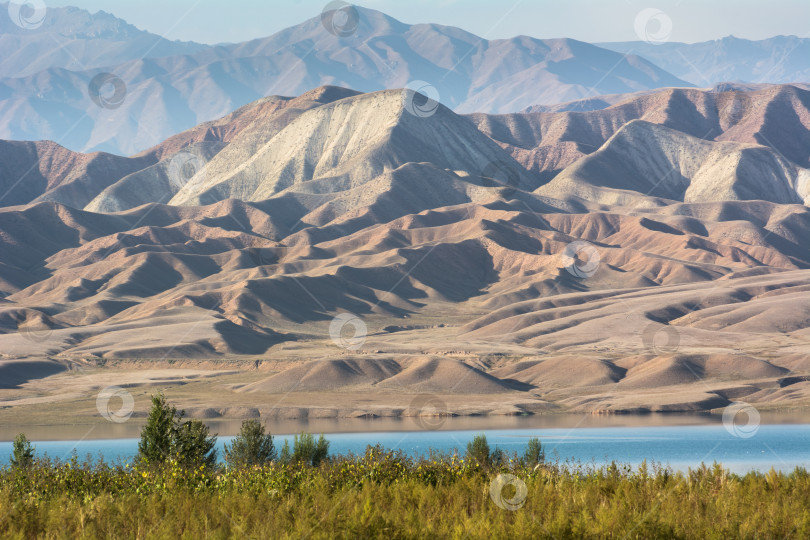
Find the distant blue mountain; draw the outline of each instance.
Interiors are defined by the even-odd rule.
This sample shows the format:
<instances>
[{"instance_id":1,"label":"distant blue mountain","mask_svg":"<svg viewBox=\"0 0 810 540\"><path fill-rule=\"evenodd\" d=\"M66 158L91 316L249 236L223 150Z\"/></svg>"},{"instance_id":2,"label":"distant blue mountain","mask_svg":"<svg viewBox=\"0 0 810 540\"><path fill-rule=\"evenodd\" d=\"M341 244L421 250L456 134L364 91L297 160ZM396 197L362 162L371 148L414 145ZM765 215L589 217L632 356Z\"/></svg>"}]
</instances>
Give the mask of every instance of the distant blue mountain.
<instances>
[{"instance_id":1,"label":"distant blue mountain","mask_svg":"<svg viewBox=\"0 0 810 540\"><path fill-rule=\"evenodd\" d=\"M401 87L419 79L435 87L440 101L459 112L511 113L535 104L551 104L599 95L641 91L654 88L691 85L639 57L619 53L571 39L540 40L522 36L511 39L489 41L457 28L431 24L407 25L377 11L357 7L350 28L329 28L320 15L269 37L241 43L209 46L192 43L166 42L105 13L90 14L74 8L48 10L44 23L37 30L25 31L8 21L2 23L13 32L0 38L0 51L15 58L0 59L0 138L33 140L51 139L73 150L134 154L178 132L223 115L254 100L269 95L297 95L327 83L366 92ZM92 78L109 71L121 79L127 91L114 108L103 108L87 94ZM70 47L70 54L54 43L50 32Z\"/></svg>"},{"instance_id":2,"label":"distant blue mountain","mask_svg":"<svg viewBox=\"0 0 810 540\"><path fill-rule=\"evenodd\" d=\"M779 36L759 41L753 41L729 36L722 39L692 44L673 42L658 44L635 42L598 43L599 46L618 52L639 55L671 73L698 86L707 87L722 81L740 81L752 83L779 83L810 82L810 39L793 36Z\"/></svg>"},{"instance_id":3,"label":"distant blue mountain","mask_svg":"<svg viewBox=\"0 0 810 540\"><path fill-rule=\"evenodd\" d=\"M110 14L103 11L92 14L76 7L48 7L42 14L45 20L35 19L29 27L24 28L10 20L8 2L0 4L0 78L25 77L50 68L60 68L76 71L81 71L125 62L145 57L161 57L199 52L209 46L190 42L169 41L157 35L141 30ZM35 16L34 12L29 12L30 18Z\"/></svg>"}]
</instances>

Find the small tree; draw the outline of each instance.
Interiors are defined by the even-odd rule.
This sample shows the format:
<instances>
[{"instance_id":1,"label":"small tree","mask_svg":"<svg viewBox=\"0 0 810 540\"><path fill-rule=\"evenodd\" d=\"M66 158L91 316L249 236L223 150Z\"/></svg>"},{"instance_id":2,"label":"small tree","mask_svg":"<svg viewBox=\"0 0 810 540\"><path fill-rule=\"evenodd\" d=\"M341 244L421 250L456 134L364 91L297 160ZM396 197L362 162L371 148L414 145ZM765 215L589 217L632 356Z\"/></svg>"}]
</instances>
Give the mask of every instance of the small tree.
<instances>
[{"instance_id":1,"label":"small tree","mask_svg":"<svg viewBox=\"0 0 810 540\"><path fill-rule=\"evenodd\" d=\"M541 442L538 438L531 438L528 442L526 450L523 457L524 463L528 466L533 467L544 462L545 457Z\"/></svg>"},{"instance_id":2,"label":"small tree","mask_svg":"<svg viewBox=\"0 0 810 540\"><path fill-rule=\"evenodd\" d=\"M209 435L209 428L201 420L190 420L183 423L176 429L173 444L173 453L178 462L184 467L195 467L204 466L208 468L213 468L217 462L216 436Z\"/></svg>"},{"instance_id":3,"label":"small tree","mask_svg":"<svg viewBox=\"0 0 810 540\"><path fill-rule=\"evenodd\" d=\"M491 462L490 446L489 445L485 434L479 434L474 437L472 441L467 444L466 459L476 461L483 466L488 466Z\"/></svg>"},{"instance_id":4,"label":"small tree","mask_svg":"<svg viewBox=\"0 0 810 540\"><path fill-rule=\"evenodd\" d=\"M509 456L506 451L496 446L490 455L490 465L495 466L504 466L508 464L509 460Z\"/></svg>"},{"instance_id":5,"label":"small tree","mask_svg":"<svg viewBox=\"0 0 810 540\"><path fill-rule=\"evenodd\" d=\"M285 464L289 464L292 459L292 454L288 440L285 440L279 456L279 462Z\"/></svg>"},{"instance_id":6,"label":"small tree","mask_svg":"<svg viewBox=\"0 0 810 540\"><path fill-rule=\"evenodd\" d=\"M145 425L141 432L141 436L138 446L138 458L150 464L162 463L168 460L171 455L179 422L185 412L178 412L176 408L168 404L163 393L151 396L152 405Z\"/></svg>"},{"instance_id":7,"label":"small tree","mask_svg":"<svg viewBox=\"0 0 810 540\"><path fill-rule=\"evenodd\" d=\"M217 453L215 449L216 436L210 436L208 427L199 420L182 421L185 413L168 404L163 393L152 396L152 405L138 445L138 458L149 464L161 464L173 457L183 466L192 467L203 465L213 467L216 463Z\"/></svg>"},{"instance_id":8,"label":"small tree","mask_svg":"<svg viewBox=\"0 0 810 540\"><path fill-rule=\"evenodd\" d=\"M11 466L17 468L25 468L30 467L33 463L35 454L34 447L24 434L20 433L16 437L13 443L13 451L11 459Z\"/></svg>"},{"instance_id":9,"label":"small tree","mask_svg":"<svg viewBox=\"0 0 810 540\"><path fill-rule=\"evenodd\" d=\"M317 467L320 463L328 458L328 451L329 443L324 437L322 433L317 441L312 434L302 433L294 437L294 442L292 456L292 460Z\"/></svg>"},{"instance_id":10,"label":"small tree","mask_svg":"<svg viewBox=\"0 0 810 540\"><path fill-rule=\"evenodd\" d=\"M273 441L273 435L265 433L265 427L257 420L247 420L242 423L241 432L233 441L231 446L225 445L224 451L226 464L231 467L240 467L260 465L276 460L277 456Z\"/></svg>"}]
</instances>

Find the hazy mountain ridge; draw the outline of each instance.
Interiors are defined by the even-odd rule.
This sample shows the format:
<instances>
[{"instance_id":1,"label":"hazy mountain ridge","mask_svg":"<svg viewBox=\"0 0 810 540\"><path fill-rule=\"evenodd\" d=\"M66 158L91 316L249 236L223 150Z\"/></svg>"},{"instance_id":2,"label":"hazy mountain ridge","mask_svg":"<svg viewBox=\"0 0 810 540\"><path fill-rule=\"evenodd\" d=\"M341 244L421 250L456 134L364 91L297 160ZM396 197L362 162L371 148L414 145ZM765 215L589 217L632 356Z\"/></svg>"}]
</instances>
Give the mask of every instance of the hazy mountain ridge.
<instances>
[{"instance_id":1,"label":"hazy mountain ridge","mask_svg":"<svg viewBox=\"0 0 810 540\"><path fill-rule=\"evenodd\" d=\"M162 37L136 28L125 21L103 11L92 14L85 10L73 7L47 7L42 25L36 28L21 28L10 20L8 13L8 1L0 4L0 79L27 77L51 68L79 71L119 64L147 56L152 58L195 53L208 47L201 44L168 40Z\"/></svg>"},{"instance_id":2,"label":"hazy mountain ridge","mask_svg":"<svg viewBox=\"0 0 810 540\"><path fill-rule=\"evenodd\" d=\"M566 101L593 94L627 92L659 87L689 85L644 60L569 39L541 40L525 37L488 41L456 28L429 24L407 25L374 10L357 8L360 17L356 33L343 39L328 32L318 16L272 36L239 44L212 46L163 57L156 54L88 70L67 70L56 60L54 66L15 78L0 78L0 138L20 140L51 139L71 149L84 151L99 150L121 154L134 154L196 124L214 119L257 99L271 94L296 95L323 84L342 86L366 92L403 87L411 81L423 80L436 87L443 103L459 111L506 112L520 110L535 103ZM126 84L126 96L120 107L112 110L97 108L86 92L92 78L102 72L112 72Z\"/></svg>"},{"instance_id":3,"label":"hazy mountain ridge","mask_svg":"<svg viewBox=\"0 0 810 540\"><path fill-rule=\"evenodd\" d=\"M739 81L751 83L773 83L782 84L810 82L810 39L793 36L781 36L755 41L729 36L721 39L691 44L675 42L656 43L632 42L598 43L602 47L619 52L638 55L645 58L680 78L699 86L706 86L722 81Z\"/></svg>"}]
</instances>

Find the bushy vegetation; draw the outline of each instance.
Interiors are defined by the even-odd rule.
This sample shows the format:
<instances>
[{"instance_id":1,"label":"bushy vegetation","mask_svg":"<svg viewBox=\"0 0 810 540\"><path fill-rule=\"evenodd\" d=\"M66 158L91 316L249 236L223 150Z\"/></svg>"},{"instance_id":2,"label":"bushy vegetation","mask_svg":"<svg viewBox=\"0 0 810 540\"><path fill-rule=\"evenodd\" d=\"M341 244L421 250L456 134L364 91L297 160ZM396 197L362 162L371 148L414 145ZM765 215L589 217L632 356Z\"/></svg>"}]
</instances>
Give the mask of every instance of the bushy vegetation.
<instances>
[{"instance_id":1,"label":"bushy vegetation","mask_svg":"<svg viewBox=\"0 0 810 540\"><path fill-rule=\"evenodd\" d=\"M17 468L21 468L30 467L33 463L35 455L33 446L24 434L20 434L14 439L11 459L10 462L12 467Z\"/></svg>"},{"instance_id":2,"label":"bushy vegetation","mask_svg":"<svg viewBox=\"0 0 810 540\"><path fill-rule=\"evenodd\" d=\"M603 468L564 467L547 463L535 468L518 462L490 468L452 456L412 458L373 446L360 456L332 457L313 467L300 461L211 470L204 468L189 469L172 460L160 466L133 466L71 461L59 463L39 460L27 468L6 468L0 471L0 538L62 537L125 537L129 538L214 537L332 538L337 537L405 538L605 538L806 538L810 533L810 475L801 468L789 474L780 473L731 475L717 465L676 474L666 469L611 466ZM510 472L527 484L526 504L512 512L496 505L489 494L490 482L502 472Z\"/></svg>"},{"instance_id":3,"label":"bushy vegetation","mask_svg":"<svg viewBox=\"0 0 810 540\"><path fill-rule=\"evenodd\" d=\"M152 397L152 405L138 445L138 460L145 464L157 465L174 461L187 468L204 467L213 468L217 461L216 436L211 436L208 427L199 420L183 420L185 413L170 405L161 393Z\"/></svg>"},{"instance_id":4,"label":"bushy vegetation","mask_svg":"<svg viewBox=\"0 0 810 540\"><path fill-rule=\"evenodd\" d=\"M186 429L173 409L158 398L153 422L136 463L120 465L73 458L65 463L32 456L25 466L16 465L0 469L0 538L90 538L241 537L304 538L737 538L810 538L810 474L802 468L788 474L774 472L733 475L714 464L679 474L663 467L585 466L545 462L540 440L530 440L522 456L491 450L483 435L472 440L465 456L434 454L416 458L378 446L370 447L361 455L329 456L327 439L303 433L277 457L271 437L258 422L247 422L225 454L227 467L206 461L211 452L196 443L212 439L195 424ZM496 502L491 486L501 485L513 511ZM523 483L525 500L515 501L517 491L512 482ZM188 460L177 454L177 448L190 448L195 457ZM159 435L170 435L168 447ZM20 449L29 448L21 438Z\"/></svg>"},{"instance_id":5,"label":"bushy vegetation","mask_svg":"<svg viewBox=\"0 0 810 540\"><path fill-rule=\"evenodd\" d=\"M285 441L280 458L281 463L302 463L302 464L316 467L328 457L328 451L329 443L322 434L317 441L312 434L304 433L294 436L294 441L293 450L290 452L289 443Z\"/></svg>"},{"instance_id":6,"label":"bushy vegetation","mask_svg":"<svg viewBox=\"0 0 810 540\"><path fill-rule=\"evenodd\" d=\"M251 419L243 422L240 433L235 437L230 446L226 444L224 450L225 460L229 467L241 467L263 465L276 460L277 456L272 435L266 433L265 428L258 420Z\"/></svg>"},{"instance_id":7,"label":"bushy vegetation","mask_svg":"<svg viewBox=\"0 0 810 540\"><path fill-rule=\"evenodd\" d=\"M480 434L475 436L467 445L465 457L469 460L480 464L487 467L497 465L505 465L510 458L506 452L498 448L491 450L486 435ZM531 462L531 465L536 465L541 462L544 458L541 445L539 440L535 438L530 440L523 458L523 463ZM513 461L518 458L513 455Z\"/></svg>"}]
</instances>

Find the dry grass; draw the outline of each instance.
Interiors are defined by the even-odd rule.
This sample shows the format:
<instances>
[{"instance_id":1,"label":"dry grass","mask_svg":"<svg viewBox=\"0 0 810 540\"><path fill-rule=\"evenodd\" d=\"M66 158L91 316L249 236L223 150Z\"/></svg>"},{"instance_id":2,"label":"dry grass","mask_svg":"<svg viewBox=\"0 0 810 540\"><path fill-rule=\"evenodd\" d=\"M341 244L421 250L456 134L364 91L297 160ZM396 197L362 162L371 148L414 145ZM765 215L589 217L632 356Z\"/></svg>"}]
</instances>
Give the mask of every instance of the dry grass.
<instances>
[{"instance_id":1,"label":"dry grass","mask_svg":"<svg viewBox=\"0 0 810 540\"><path fill-rule=\"evenodd\" d=\"M664 469L613 466L599 469L565 469L547 465L534 469L515 462L491 469L450 457L414 460L376 448L362 456L337 458L316 468L276 464L250 470L188 471L173 467L157 470L74 463L42 464L27 471L4 470L0 475L0 536L7 538L260 538L606 538L806 538L810 533L810 475L802 468L790 473L732 475L719 466L699 468L683 475ZM491 479L508 471L525 482L527 492L524 506L514 511L500 508L489 495ZM515 491L507 487L502 495L511 498Z\"/></svg>"}]
</instances>

